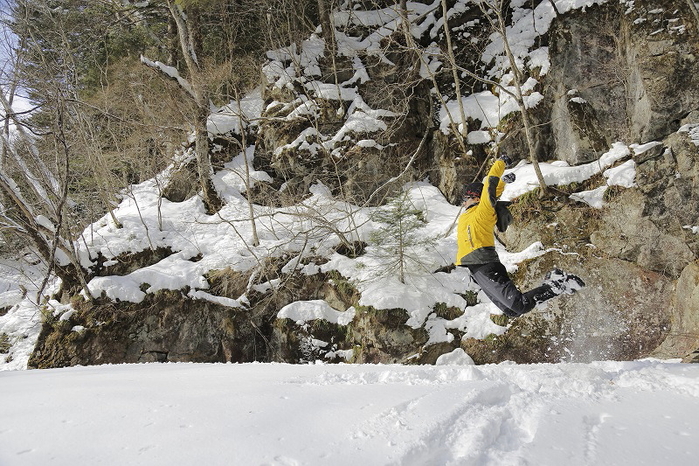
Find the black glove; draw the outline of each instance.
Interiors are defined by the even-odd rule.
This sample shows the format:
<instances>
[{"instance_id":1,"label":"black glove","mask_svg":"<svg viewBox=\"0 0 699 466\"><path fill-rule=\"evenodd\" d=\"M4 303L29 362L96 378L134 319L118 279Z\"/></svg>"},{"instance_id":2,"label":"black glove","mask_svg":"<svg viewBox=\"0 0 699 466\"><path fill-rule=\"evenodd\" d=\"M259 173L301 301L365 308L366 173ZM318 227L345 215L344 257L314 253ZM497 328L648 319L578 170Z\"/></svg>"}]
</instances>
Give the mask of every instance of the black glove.
<instances>
[{"instance_id":1,"label":"black glove","mask_svg":"<svg viewBox=\"0 0 699 466\"><path fill-rule=\"evenodd\" d=\"M501 178L503 182L507 183L511 183L515 181L516 180L516 176L515 173L510 173L506 174Z\"/></svg>"},{"instance_id":2,"label":"black glove","mask_svg":"<svg viewBox=\"0 0 699 466\"><path fill-rule=\"evenodd\" d=\"M499 160L501 160L505 163L506 167L511 167L513 163L512 159L506 154L502 154L501 156L500 154Z\"/></svg>"}]
</instances>

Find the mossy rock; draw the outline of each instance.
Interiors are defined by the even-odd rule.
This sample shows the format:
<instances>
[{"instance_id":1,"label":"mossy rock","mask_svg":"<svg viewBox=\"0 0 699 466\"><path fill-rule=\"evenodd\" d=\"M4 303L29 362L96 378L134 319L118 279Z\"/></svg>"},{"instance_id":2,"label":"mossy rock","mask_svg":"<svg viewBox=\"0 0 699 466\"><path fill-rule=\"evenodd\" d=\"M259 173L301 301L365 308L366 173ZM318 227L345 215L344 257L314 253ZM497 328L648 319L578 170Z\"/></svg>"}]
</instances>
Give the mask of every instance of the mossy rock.
<instances>
[{"instance_id":1,"label":"mossy rock","mask_svg":"<svg viewBox=\"0 0 699 466\"><path fill-rule=\"evenodd\" d=\"M453 320L463 315L463 309L455 306L449 306L445 303L439 302L434 305L433 309L436 316L442 318L446 320Z\"/></svg>"},{"instance_id":2,"label":"mossy rock","mask_svg":"<svg viewBox=\"0 0 699 466\"><path fill-rule=\"evenodd\" d=\"M509 318L507 315L503 314L491 314L490 316L490 320L498 326L507 327L507 326L509 322Z\"/></svg>"},{"instance_id":3,"label":"mossy rock","mask_svg":"<svg viewBox=\"0 0 699 466\"><path fill-rule=\"evenodd\" d=\"M28 365L32 368L43 368L116 363L133 363L154 361L183 362L242 362L252 360L253 354L266 355L264 343L250 319L240 315L234 309L205 301L189 299L179 291L162 291L155 294L148 294L142 303L116 303L106 300L75 305L76 311L67 321L45 322ZM73 331L74 326L81 326L85 330ZM259 328L263 325L259 320L255 325Z\"/></svg>"},{"instance_id":4,"label":"mossy rock","mask_svg":"<svg viewBox=\"0 0 699 466\"><path fill-rule=\"evenodd\" d=\"M405 324L410 317L405 309L385 309L381 310L370 307L358 307L355 318L349 326L349 337L359 346L356 357L356 362L365 363L405 363L420 352L429 339L428 332L423 328L413 328Z\"/></svg>"},{"instance_id":5,"label":"mossy rock","mask_svg":"<svg viewBox=\"0 0 699 466\"><path fill-rule=\"evenodd\" d=\"M465 339L461 343L461 347L473 359L476 364L482 364L499 363L507 360L519 363L559 362L560 358L560 349L556 339L551 337L557 334L557 326L541 318L528 318L520 317L513 320L509 329L502 335L492 334L481 340L472 338Z\"/></svg>"}]
</instances>

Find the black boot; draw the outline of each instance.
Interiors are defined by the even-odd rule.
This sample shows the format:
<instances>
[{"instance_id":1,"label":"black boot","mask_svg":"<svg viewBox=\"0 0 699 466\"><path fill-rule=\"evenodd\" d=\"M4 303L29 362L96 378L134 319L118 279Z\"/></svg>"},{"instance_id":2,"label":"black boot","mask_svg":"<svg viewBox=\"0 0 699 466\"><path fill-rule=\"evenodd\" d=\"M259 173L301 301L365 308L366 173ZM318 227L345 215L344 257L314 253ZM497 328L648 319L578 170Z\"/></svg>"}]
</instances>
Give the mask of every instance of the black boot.
<instances>
[{"instance_id":1,"label":"black boot","mask_svg":"<svg viewBox=\"0 0 699 466\"><path fill-rule=\"evenodd\" d=\"M533 303L532 307L533 307L555 297L559 294L554 290L550 284L545 283L540 286L534 289L524 293L524 298L528 301Z\"/></svg>"}]
</instances>

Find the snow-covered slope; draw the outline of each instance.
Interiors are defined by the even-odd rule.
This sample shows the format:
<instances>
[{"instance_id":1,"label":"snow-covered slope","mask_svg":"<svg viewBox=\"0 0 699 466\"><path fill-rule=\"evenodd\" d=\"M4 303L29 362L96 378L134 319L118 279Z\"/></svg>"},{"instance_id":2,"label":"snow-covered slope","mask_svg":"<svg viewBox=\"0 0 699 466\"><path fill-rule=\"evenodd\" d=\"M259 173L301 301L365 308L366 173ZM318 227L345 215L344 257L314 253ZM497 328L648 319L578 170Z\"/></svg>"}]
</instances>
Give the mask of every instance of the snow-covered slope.
<instances>
[{"instance_id":1,"label":"snow-covered slope","mask_svg":"<svg viewBox=\"0 0 699 466\"><path fill-rule=\"evenodd\" d=\"M250 271L270 257L289 259L283 271L298 269L308 274L338 270L361 294L360 304L380 309L401 308L408 312L408 326L429 328L431 344L455 338L447 329L458 329L467 337L482 338L505 330L490 321L490 314L500 312L481 295L478 305L466 307L463 291L477 291L463 269L450 274L432 272L454 261L455 243L452 227L460 208L449 203L436 187L426 182L403 185L415 207L423 211L426 223L419 234L436 238L431 246L412 251L421 261L402 283L394 277L375 273L388 267L372 244L364 256L352 258L333 253L341 234L351 241L367 241L377 225L369 220L374 209L352 204L333 196L331 190L317 182L303 203L281 208L247 204L245 194L254 184L270 180L268 172L246 170L257 154L251 145L226 164L212 180L226 205L215 215L207 215L199 198L174 203L160 197L169 172L130 188L113 214L123 226L118 228L109 215L89 226L75 246L86 268L93 267L98 253L107 260L106 267L117 262L120 255L160 248L174 252L168 257L125 275L108 274L93 277L87 287L96 296L103 295L114 301L137 303L161 290L186 290L189 298L245 309L246 295L233 298L211 295L206 276L212 270ZM320 140L323 149L334 154L350 134L367 136L381 133L388 110L368 107L357 88L368 79L367 67L358 54L382 56L381 41L398 28L400 15L392 7L382 10L336 14L336 22L365 31L366 36L351 37L338 32L339 51L352 59L352 78L336 86L318 81L318 60L322 53L321 38L316 34L301 44L270 52L265 74L271 87L288 90L293 81L303 82L307 93L319 99L338 100L348 103L343 127L332 134L304 133L278 151L293 145L313 153L320 147L308 146L307 136ZM575 168L559 161L540 165L546 182L554 185L585 181L602 172L604 179L597 188L570 197L598 208L603 206L604 192L611 185L634 187L636 148L617 141L599 160ZM0 307L10 308L0 318L0 331L12 346L0 359L0 369L24 368L40 330L41 313L33 301L37 285L29 286L28 298L20 302L17 282L12 289L0 290ZM515 55L543 73L548 69L548 51L534 40L546 31L555 15L554 2L540 2L533 11L525 1L513 1L513 18L507 34L515 45ZM254 123L266 109L261 94L255 92L238 104L228 105L210 117L209 128L212 133L241 132L243 120ZM463 97L466 117L477 118L484 126L476 131L492 130L505 115L517 109L508 98L503 101L490 91ZM436 37L445 24L437 13L441 8L440 0L428 4L408 2L414 37ZM353 309L334 309L316 300L292 303L292 307L280 310L282 317L311 316L335 322L347 322ZM531 165L523 162L513 169L518 180L507 188L504 198L512 200L537 186ZM552 251L535 242L522 252L500 250L501 258L511 272L523 261ZM316 115L317 104L305 94L289 104L287 118ZM558 0L555 7L560 14L604 2L596 0ZM464 314L450 322L433 314L436 302L464 310ZM52 299L45 311L66 322L75 310ZM501 58L502 41L493 33L482 60L488 64L495 55ZM453 98L440 106L439 128L446 129L448 109L459 107ZM507 81L508 65L503 59L494 60L493 77ZM447 14L457 16L470 2L459 0ZM365 139L350 142L359 147L376 147L377 141ZM255 284L256 290L273 290L277 281ZM437 66L436 58L427 50L424 65ZM259 234L259 244L254 244L250 212ZM75 332L86 330L82 325L70 324ZM311 262L316 256L324 259L322 266ZM695 232L695 224L686 224L684 229ZM623 166L612 166L627 158Z\"/></svg>"},{"instance_id":2,"label":"snow-covered slope","mask_svg":"<svg viewBox=\"0 0 699 466\"><path fill-rule=\"evenodd\" d=\"M423 211L426 221L419 234L436 239L431 244L418 246L413 254L424 259L409 270L405 283L400 283L395 275L376 273L386 269L386 257L370 252L354 259L332 252L339 240L319 223L335 216L340 229L351 213L353 224L364 225L353 233L366 240L376 225L366 221L374 208L362 208L337 201L320 185L303 205L278 209L256 206L260 216L257 224L262 243L255 247L250 244L250 223L246 221L246 207L233 181L242 169L241 156L229 164L226 171L217 177L223 192L231 192L227 206L216 216L205 215L200 199L194 199L181 203L159 200L157 183L151 180L134 187L134 198L126 198L114 212L124 226L116 229L107 215L92 228L90 246L111 258L125 252L137 252L147 247L168 248L178 252L151 266L139 269L125 276L112 275L94 278L89 285L92 291L120 301L140 302L147 293L190 287L189 297L220 303L222 298L209 294L205 276L209 271L229 267L238 270L246 270L254 266L259 257L289 255L287 268L302 267L305 274L336 270L353 283L362 294L360 304L382 309L400 308L408 310L409 320L405 323L415 328L424 326L429 329L431 344L450 340L454 336L446 329L457 328L465 332L467 337L480 338L504 332L505 328L495 325L488 317L501 312L484 297L480 296L481 303L467 308L467 312L450 322L431 313L436 302L466 309L466 300L459 294L467 290L477 290L464 269L448 274L431 272L453 261L455 256L455 241L452 234L445 236L459 212L459 208L448 203L437 189L425 183L407 184L405 188L415 207ZM20 369L25 367L39 332L42 314L31 303L29 298L12 307L6 315L0 317L0 332L10 335L13 346L10 357L0 358L0 369ZM562 162L541 165L547 181L553 185L585 180L632 154L632 149L618 143L597 162L573 168ZM537 186L532 166L523 162L511 170L517 175L517 181L507 186L503 197L507 199L523 194ZM548 253L554 253L535 243L523 251L508 251L499 246L499 255L510 271L514 272L522 261ZM328 253L330 260L321 266L299 265L305 255ZM72 307L53 300L49 303L58 319L68 320L73 312ZM295 314L304 314L304 306L313 311L318 302L299 302L294 305ZM244 295L239 300L225 299L225 306L245 307L245 299ZM587 201L600 205L605 184ZM158 210L165 220L163 230L157 227ZM633 179L633 167L625 167L626 177ZM316 318L337 320L308 311ZM16 297L17 291L6 292L8 298ZM275 287L271 281L263 287ZM316 214L304 216L309 210Z\"/></svg>"}]
</instances>

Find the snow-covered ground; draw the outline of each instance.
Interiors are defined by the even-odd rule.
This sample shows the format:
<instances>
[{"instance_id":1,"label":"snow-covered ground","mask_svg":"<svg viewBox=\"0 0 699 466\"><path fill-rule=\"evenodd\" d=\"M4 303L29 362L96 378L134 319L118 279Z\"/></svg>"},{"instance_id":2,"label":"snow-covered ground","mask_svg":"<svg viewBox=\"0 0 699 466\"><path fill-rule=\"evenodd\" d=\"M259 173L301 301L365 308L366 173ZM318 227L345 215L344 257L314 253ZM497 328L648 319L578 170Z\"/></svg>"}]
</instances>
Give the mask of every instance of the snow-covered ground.
<instances>
[{"instance_id":1,"label":"snow-covered ground","mask_svg":"<svg viewBox=\"0 0 699 466\"><path fill-rule=\"evenodd\" d=\"M699 456L699 365L647 361L544 365L447 365L431 366L232 364L161 364L88 367L34 371L7 371L0 374L0 462L3 466L86 465L280 465L432 465L536 465L540 466L643 465L695 465ZM456 353L451 362L468 362Z\"/></svg>"}]
</instances>

